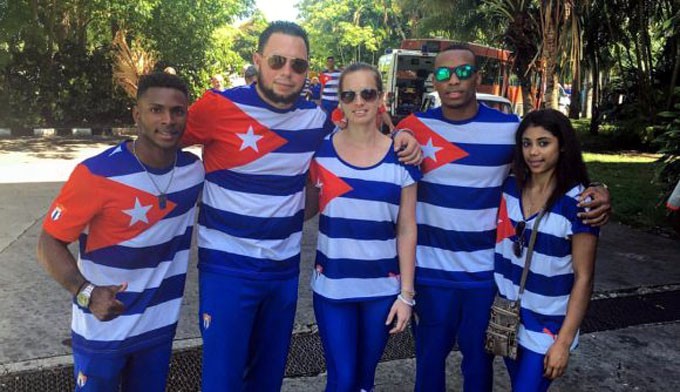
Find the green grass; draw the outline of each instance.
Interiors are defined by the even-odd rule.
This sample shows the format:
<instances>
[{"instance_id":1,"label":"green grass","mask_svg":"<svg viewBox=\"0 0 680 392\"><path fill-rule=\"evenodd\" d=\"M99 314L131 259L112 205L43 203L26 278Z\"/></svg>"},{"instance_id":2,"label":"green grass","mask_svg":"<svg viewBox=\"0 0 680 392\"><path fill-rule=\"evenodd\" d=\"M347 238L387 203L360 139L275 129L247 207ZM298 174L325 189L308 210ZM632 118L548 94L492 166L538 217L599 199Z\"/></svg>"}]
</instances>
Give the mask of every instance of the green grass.
<instances>
[{"instance_id":1,"label":"green grass","mask_svg":"<svg viewBox=\"0 0 680 392\"><path fill-rule=\"evenodd\" d=\"M665 204L662 195L662 189L656 178L656 171L659 166L658 160L660 155L631 150L621 150L621 145L631 145L625 139L624 133L614 126L606 124L601 126L598 135L591 135L589 131L590 119L580 119L572 120L584 152L584 158L592 181L604 182L608 185L612 197L613 219L631 226L650 231L671 233L672 230L667 219Z\"/></svg>"},{"instance_id":2,"label":"green grass","mask_svg":"<svg viewBox=\"0 0 680 392\"><path fill-rule=\"evenodd\" d=\"M626 224L647 230L657 230L670 231L670 227L667 221L665 207L660 195L661 187L655 180L655 171L659 156L655 154L645 154L633 152L623 153L583 153L591 180L604 182L608 185L611 195L614 214L614 219Z\"/></svg>"}]
</instances>

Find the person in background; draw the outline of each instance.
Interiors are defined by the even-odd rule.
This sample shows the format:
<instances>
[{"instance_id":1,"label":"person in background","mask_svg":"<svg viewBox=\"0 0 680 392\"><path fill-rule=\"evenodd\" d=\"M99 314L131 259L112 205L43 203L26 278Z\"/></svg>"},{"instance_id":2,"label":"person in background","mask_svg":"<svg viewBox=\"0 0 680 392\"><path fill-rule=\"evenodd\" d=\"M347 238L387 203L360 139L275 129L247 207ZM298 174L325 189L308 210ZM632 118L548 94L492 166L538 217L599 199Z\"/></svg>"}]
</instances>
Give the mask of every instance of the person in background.
<instances>
[{"instance_id":1,"label":"person in background","mask_svg":"<svg viewBox=\"0 0 680 392\"><path fill-rule=\"evenodd\" d=\"M318 77L315 76L311 78L311 81L308 99L318 105L322 104L321 103L321 85Z\"/></svg>"},{"instance_id":2,"label":"person in background","mask_svg":"<svg viewBox=\"0 0 680 392\"><path fill-rule=\"evenodd\" d=\"M309 96L311 95L311 82L310 78L306 78L305 83L301 92L300 93L300 97L305 100L309 100Z\"/></svg>"},{"instance_id":3,"label":"person in background","mask_svg":"<svg viewBox=\"0 0 680 392\"><path fill-rule=\"evenodd\" d=\"M680 235L680 179L667 201L666 205L670 212L670 218L671 224L675 231Z\"/></svg>"},{"instance_id":4,"label":"person in background","mask_svg":"<svg viewBox=\"0 0 680 392\"><path fill-rule=\"evenodd\" d=\"M170 358L181 305L190 250L197 199L203 186L204 171L200 159L178 148L185 126L189 99L186 84L176 76L166 73L155 73L140 77L133 114L138 135L134 141L128 140L80 163L75 169L49 209L37 246L37 257L44 269L74 297L72 308L72 337L76 391L117 392L165 391ZM66 246L79 239L79 253L77 261Z\"/></svg>"},{"instance_id":5,"label":"person in background","mask_svg":"<svg viewBox=\"0 0 680 392\"><path fill-rule=\"evenodd\" d=\"M322 86L321 93L321 106L329 115L338 107L338 82L342 70L337 68L336 69L335 61L333 56L327 56L326 68L320 75L320 81Z\"/></svg>"},{"instance_id":6,"label":"person in background","mask_svg":"<svg viewBox=\"0 0 680 392\"><path fill-rule=\"evenodd\" d=\"M500 296L517 302L529 242L534 230L538 232L520 304L520 325L518 333L518 353L516 359L504 358L510 376L513 391L547 391L552 381L563 375L567 367L570 353L578 344L579 329L586 312L592 292L596 251L599 229L583 223L577 214L584 211L579 205L578 197L590 182L576 134L569 119L557 110L545 109L529 113L520 124L515 137L515 150L512 167L513 175L505 180L499 209L496 239L494 279Z\"/></svg>"},{"instance_id":7,"label":"person in background","mask_svg":"<svg viewBox=\"0 0 680 392\"><path fill-rule=\"evenodd\" d=\"M220 74L216 74L211 77L211 86L214 90L219 91L223 91L227 88L225 88L224 77Z\"/></svg>"},{"instance_id":8,"label":"person in background","mask_svg":"<svg viewBox=\"0 0 680 392\"><path fill-rule=\"evenodd\" d=\"M252 65L250 65L245 69L244 74L245 85L248 86L253 84L257 82L258 76L258 72L256 67Z\"/></svg>"},{"instance_id":9,"label":"person in background","mask_svg":"<svg viewBox=\"0 0 680 392\"><path fill-rule=\"evenodd\" d=\"M343 71L339 79L340 107L348 121L345 127L326 137L316 153L310 169L311 191L307 196L306 217L320 209L319 232L315 270L311 284L314 294L314 309L325 354L328 372L326 391L373 391L376 367L385 347L389 334L403 331L410 319L413 305L416 232L415 214L416 182L420 177L418 167L400 164L390 138L379 131L376 120L382 100L382 84L380 75L376 68L364 63L354 63Z\"/></svg>"}]
</instances>

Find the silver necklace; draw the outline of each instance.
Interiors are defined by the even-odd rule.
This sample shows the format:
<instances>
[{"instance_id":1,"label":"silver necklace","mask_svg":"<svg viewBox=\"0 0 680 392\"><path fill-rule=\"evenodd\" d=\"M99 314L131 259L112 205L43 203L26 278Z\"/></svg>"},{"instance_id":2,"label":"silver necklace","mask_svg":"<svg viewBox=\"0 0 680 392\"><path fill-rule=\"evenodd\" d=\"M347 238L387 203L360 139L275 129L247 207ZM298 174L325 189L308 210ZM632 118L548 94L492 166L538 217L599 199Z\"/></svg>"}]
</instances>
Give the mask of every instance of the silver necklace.
<instances>
[{"instance_id":1,"label":"silver necklace","mask_svg":"<svg viewBox=\"0 0 680 392\"><path fill-rule=\"evenodd\" d=\"M170 176L170 178L164 190L162 191L144 165L139 158L136 153L136 144L137 138L133 142L132 150L133 154L137 161L144 171L158 193L158 201L160 209L165 209L167 205L167 193L173 180L175 172L177 161L177 154L175 151L175 157L172 170Z\"/></svg>"}]
</instances>

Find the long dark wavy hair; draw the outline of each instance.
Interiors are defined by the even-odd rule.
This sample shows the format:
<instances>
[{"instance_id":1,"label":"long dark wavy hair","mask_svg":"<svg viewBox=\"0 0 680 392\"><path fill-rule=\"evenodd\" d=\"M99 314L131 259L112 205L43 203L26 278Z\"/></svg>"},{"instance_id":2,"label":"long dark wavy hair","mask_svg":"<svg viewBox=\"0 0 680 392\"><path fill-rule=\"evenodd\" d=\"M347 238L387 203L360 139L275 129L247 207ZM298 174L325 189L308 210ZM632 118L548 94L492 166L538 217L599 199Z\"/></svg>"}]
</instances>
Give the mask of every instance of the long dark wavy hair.
<instances>
[{"instance_id":1,"label":"long dark wavy hair","mask_svg":"<svg viewBox=\"0 0 680 392\"><path fill-rule=\"evenodd\" d=\"M515 139L516 143L512 168L519 187L522 191L527 185L531 177L531 172L523 157L522 139L527 128L534 126L544 128L558 139L559 145L559 156L554 174L556 185L546 204L547 210L563 195L573 187L579 184L586 186L590 182L586 167L582 157L582 151L574 129L569 119L559 111L552 109L544 109L531 112L523 118L517 130Z\"/></svg>"}]
</instances>

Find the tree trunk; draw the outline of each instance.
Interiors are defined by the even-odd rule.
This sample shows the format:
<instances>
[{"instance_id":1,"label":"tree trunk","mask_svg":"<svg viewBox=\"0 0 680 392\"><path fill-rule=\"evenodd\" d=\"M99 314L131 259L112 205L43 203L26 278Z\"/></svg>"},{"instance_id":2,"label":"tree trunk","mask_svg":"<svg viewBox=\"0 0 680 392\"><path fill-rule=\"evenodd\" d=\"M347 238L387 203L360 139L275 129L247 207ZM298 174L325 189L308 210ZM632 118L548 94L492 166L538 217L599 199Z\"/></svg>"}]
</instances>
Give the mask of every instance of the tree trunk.
<instances>
[{"instance_id":1,"label":"tree trunk","mask_svg":"<svg viewBox=\"0 0 680 392\"><path fill-rule=\"evenodd\" d=\"M599 86L599 60L595 55L591 71L592 73L592 78L593 90L591 104L591 112L592 114L589 132L592 135L597 135L599 132L600 119L599 104L599 97L600 93Z\"/></svg>"},{"instance_id":2,"label":"tree trunk","mask_svg":"<svg viewBox=\"0 0 680 392\"><path fill-rule=\"evenodd\" d=\"M674 93L675 87L677 84L678 77L680 72L680 39L675 37L676 42L675 51L675 58L674 65L671 77L671 80L668 92L668 96L666 104L666 109L671 110L673 102Z\"/></svg>"},{"instance_id":3,"label":"tree trunk","mask_svg":"<svg viewBox=\"0 0 680 392\"><path fill-rule=\"evenodd\" d=\"M580 67L576 67L579 68L574 76L572 83L572 87L570 99L569 118L576 119L580 118L581 114L582 101L581 100L581 81L580 74L581 72Z\"/></svg>"},{"instance_id":4,"label":"tree trunk","mask_svg":"<svg viewBox=\"0 0 680 392\"><path fill-rule=\"evenodd\" d=\"M649 84L648 86L647 74L644 68L644 60L643 58L644 54L641 45L642 37L639 31L636 38L635 36L633 40L634 46L634 51L636 58L638 81L637 88L638 86L638 100L644 113L649 114L651 110L651 105L653 105L648 98ZM641 30L644 27L640 26Z\"/></svg>"},{"instance_id":5,"label":"tree trunk","mask_svg":"<svg viewBox=\"0 0 680 392\"><path fill-rule=\"evenodd\" d=\"M542 2L543 38L543 52L544 74L546 85L543 107L548 108L558 109L558 105L555 82L557 78L555 69L556 67L558 44L558 25L559 21L558 12L558 3L551 0L547 0Z\"/></svg>"},{"instance_id":6,"label":"tree trunk","mask_svg":"<svg viewBox=\"0 0 680 392\"><path fill-rule=\"evenodd\" d=\"M522 115L524 116L530 112L535 109L533 97L531 91L531 76L528 72L527 74L521 73L518 76L520 83L522 98L523 102L522 109L523 110Z\"/></svg>"}]
</instances>

